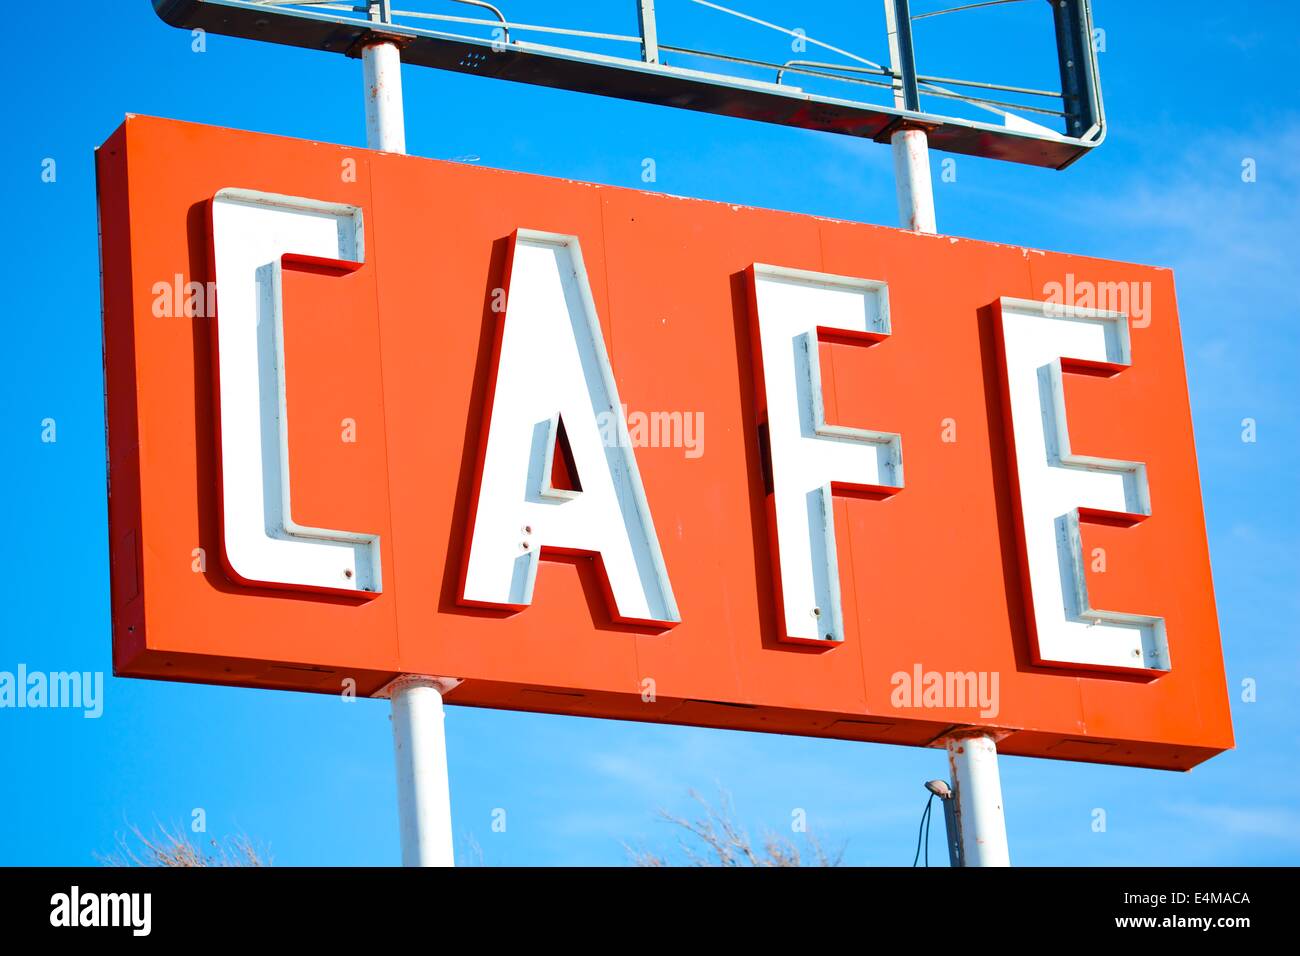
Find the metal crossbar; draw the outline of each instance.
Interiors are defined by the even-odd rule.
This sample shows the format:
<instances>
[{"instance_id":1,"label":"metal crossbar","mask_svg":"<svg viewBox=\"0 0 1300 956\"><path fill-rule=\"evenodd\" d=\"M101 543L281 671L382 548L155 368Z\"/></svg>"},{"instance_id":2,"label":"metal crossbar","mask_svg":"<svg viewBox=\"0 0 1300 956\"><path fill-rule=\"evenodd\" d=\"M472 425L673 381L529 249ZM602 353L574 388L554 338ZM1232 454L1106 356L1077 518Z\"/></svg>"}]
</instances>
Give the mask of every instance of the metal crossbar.
<instances>
[{"instance_id":1,"label":"metal crossbar","mask_svg":"<svg viewBox=\"0 0 1300 956\"><path fill-rule=\"evenodd\" d=\"M709 0L686 0L691 3L782 33L864 64L866 68L830 63L814 63L794 60L781 64L664 44L657 45L660 50L718 61L772 70L778 85L790 73L890 89L895 83L883 84L827 72L811 72L802 68L811 66L843 73L872 73L900 81L900 73L837 46ZM511 33L535 33L645 45L646 35L629 35L511 21L500 8L483 0L446 0L487 9L495 15L495 20L423 11L394 9L380 10L375 22L396 23L403 19L420 20L496 28L503 31L502 42L511 42ZM1064 117L1064 111L955 92L941 88L937 84L1061 99L1062 93L1005 84L923 75L917 77L926 94L999 109L1019 110ZM252 0L256 5L279 7L310 7L316 9L367 14L381 5L342 4L332 0ZM912 21L975 8L1022 2L1026 0L987 0L977 3L912 15Z\"/></svg>"},{"instance_id":2,"label":"metal crossbar","mask_svg":"<svg viewBox=\"0 0 1300 956\"><path fill-rule=\"evenodd\" d=\"M660 42L655 0L622 0L637 7L636 34L511 20L508 0L442 0L472 9L441 11L395 8L391 0L151 0L161 16L173 24L349 53L376 31L399 39L408 62L526 82L875 138L898 121L917 121L932 129L936 148L1053 166L1064 166L1100 141L1104 127L1090 41L1091 17L1088 0L1062 0L1052 4L1062 85L1057 89L919 73L914 66L910 25L933 17L1028 0L987 0L911 15L909 0L889 0L886 17L896 24L887 65L797 29L755 16L729 4L746 0L674 0L792 38L832 55L824 59L798 58L779 62ZM926 112L922 98L964 105L997 116L997 125ZM863 89L890 91L893 106L874 105L859 98ZM1030 121L1028 115L1064 120L1064 130L1058 132ZM805 78L839 93L820 93L789 82L791 77ZM239 10L259 10L275 20L237 18ZM585 48L593 44L632 45L636 52ZM766 101L772 95L798 102Z\"/></svg>"}]
</instances>

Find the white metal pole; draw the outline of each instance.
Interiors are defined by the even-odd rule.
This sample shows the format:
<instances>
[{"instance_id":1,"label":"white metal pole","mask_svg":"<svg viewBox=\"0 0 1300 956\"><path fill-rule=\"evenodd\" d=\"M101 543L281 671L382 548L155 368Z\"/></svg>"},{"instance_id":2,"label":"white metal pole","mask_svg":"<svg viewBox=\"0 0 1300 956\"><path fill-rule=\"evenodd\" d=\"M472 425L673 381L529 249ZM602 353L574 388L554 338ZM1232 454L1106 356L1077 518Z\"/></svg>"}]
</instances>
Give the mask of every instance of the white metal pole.
<instances>
[{"instance_id":1,"label":"white metal pole","mask_svg":"<svg viewBox=\"0 0 1300 956\"><path fill-rule=\"evenodd\" d=\"M953 737L946 741L956 803L955 813L963 867L1008 867L1010 862L995 739L988 735L972 733L968 736Z\"/></svg>"},{"instance_id":2,"label":"white metal pole","mask_svg":"<svg viewBox=\"0 0 1300 956\"><path fill-rule=\"evenodd\" d=\"M379 42L364 47L362 57L365 92L367 143L368 147L389 152L406 153L405 136L399 48L391 42Z\"/></svg>"},{"instance_id":3,"label":"white metal pole","mask_svg":"<svg viewBox=\"0 0 1300 956\"><path fill-rule=\"evenodd\" d=\"M454 866L454 857L443 695L457 685L457 681L419 675L404 675L389 685L397 786L400 839L403 866ZM406 152L400 50L393 42L378 42L362 48L367 144L369 148L397 153ZM372 18L384 20L384 13L375 16L376 6L372 6Z\"/></svg>"},{"instance_id":4,"label":"white metal pole","mask_svg":"<svg viewBox=\"0 0 1300 956\"><path fill-rule=\"evenodd\" d=\"M900 223L907 229L932 234L937 232L928 147L928 135L924 129L904 124L889 136L893 155ZM910 5L893 0L883 0L891 68L893 75L894 107L904 110L919 110L919 102L908 102L910 88L915 95L915 81L911 42Z\"/></svg>"},{"instance_id":5,"label":"white metal pole","mask_svg":"<svg viewBox=\"0 0 1300 956\"><path fill-rule=\"evenodd\" d=\"M957 832L948 836L959 844L961 866L1010 866L995 739L990 736L973 732L948 738L947 745L953 789L953 813L944 815L946 821L952 820ZM900 223L907 229L933 235L937 230L926 129L903 122L890 138L893 155ZM919 112L911 37L910 4L901 0L883 0L896 108Z\"/></svg>"},{"instance_id":6,"label":"white metal pole","mask_svg":"<svg viewBox=\"0 0 1300 956\"><path fill-rule=\"evenodd\" d=\"M900 129L891 136L900 220L904 228L925 233L936 233L937 229L930 166L927 134L924 129Z\"/></svg>"},{"instance_id":7,"label":"white metal pole","mask_svg":"<svg viewBox=\"0 0 1300 956\"><path fill-rule=\"evenodd\" d=\"M454 867L454 854L444 719L443 694L459 682L409 674L391 684L391 714L397 775L399 822L403 866Z\"/></svg>"}]
</instances>

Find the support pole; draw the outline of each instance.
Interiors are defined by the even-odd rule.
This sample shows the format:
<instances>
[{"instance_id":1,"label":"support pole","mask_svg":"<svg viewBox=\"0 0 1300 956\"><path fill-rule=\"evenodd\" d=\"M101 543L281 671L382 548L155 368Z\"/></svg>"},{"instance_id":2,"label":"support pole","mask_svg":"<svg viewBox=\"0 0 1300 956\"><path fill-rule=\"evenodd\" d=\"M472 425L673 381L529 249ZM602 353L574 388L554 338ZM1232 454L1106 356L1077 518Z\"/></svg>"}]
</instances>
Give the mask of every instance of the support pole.
<instances>
[{"instance_id":1,"label":"support pole","mask_svg":"<svg viewBox=\"0 0 1300 956\"><path fill-rule=\"evenodd\" d=\"M397 775L399 823L403 866L436 867L454 867L453 841L444 720L443 695L459 682L409 674L391 683L391 715Z\"/></svg>"},{"instance_id":2,"label":"support pole","mask_svg":"<svg viewBox=\"0 0 1300 956\"><path fill-rule=\"evenodd\" d=\"M460 681L420 675L403 675L388 685L396 771L400 841L403 866L454 867L454 853L444 718L443 695L455 687ZM368 148L397 153L406 152L400 50L393 42L380 41L363 47L362 53L367 141ZM385 23L389 20L388 1L369 3L371 21Z\"/></svg>"},{"instance_id":3,"label":"support pole","mask_svg":"<svg viewBox=\"0 0 1300 956\"><path fill-rule=\"evenodd\" d=\"M405 153L404 115L400 69L400 51L393 42L379 42L363 47L362 56L365 95L367 142L369 148L397 153Z\"/></svg>"},{"instance_id":4,"label":"support pole","mask_svg":"<svg viewBox=\"0 0 1300 956\"><path fill-rule=\"evenodd\" d=\"M903 227L915 231L933 234L937 232L929 158L927 133L924 128L909 125L905 119L890 137L893 154L900 222ZM894 92L894 104L897 109L919 113L920 106L911 30L910 0L883 0Z\"/></svg>"},{"instance_id":5,"label":"support pole","mask_svg":"<svg viewBox=\"0 0 1300 956\"><path fill-rule=\"evenodd\" d=\"M639 0L638 8L639 28L641 37L642 55L643 61L647 63L659 63L659 53L654 0Z\"/></svg>"},{"instance_id":6,"label":"support pole","mask_svg":"<svg viewBox=\"0 0 1300 956\"><path fill-rule=\"evenodd\" d=\"M969 867L1009 867L1010 863L995 739L988 734L973 733L948 738L947 747L954 794L956 828L962 865Z\"/></svg>"},{"instance_id":7,"label":"support pole","mask_svg":"<svg viewBox=\"0 0 1300 956\"><path fill-rule=\"evenodd\" d=\"M957 866L1010 866L995 739L990 736L973 732L950 738L947 743L953 794L943 799L951 865ZM903 116L891 136L900 224L911 231L934 234L937 230L929 156L927 131L922 125ZM912 41L910 0L883 0L896 109L914 113L920 112L919 89Z\"/></svg>"},{"instance_id":8,"label":"support pole","mask_svg":"<svg viewBox=\"0 0 1300 956\"><path fill-rule=\"evenodd\" d=\"M937 229L930 168L927 133L922 129L904 129L894 132L891 137L900 221L902 226L913 231L934 234Z\"/></svg>"},{"instance_id":9,"label":"support pole","mask_svg":"<svg viewBox=\"0 0 1300 956\"><path fill-rule=\"evenodd\" d=\"M956 868L964 865L962 858L954 799L950 796L942 801L945 823L945 833L950 865L951 868Z\"/></svg>"}]
</instances>

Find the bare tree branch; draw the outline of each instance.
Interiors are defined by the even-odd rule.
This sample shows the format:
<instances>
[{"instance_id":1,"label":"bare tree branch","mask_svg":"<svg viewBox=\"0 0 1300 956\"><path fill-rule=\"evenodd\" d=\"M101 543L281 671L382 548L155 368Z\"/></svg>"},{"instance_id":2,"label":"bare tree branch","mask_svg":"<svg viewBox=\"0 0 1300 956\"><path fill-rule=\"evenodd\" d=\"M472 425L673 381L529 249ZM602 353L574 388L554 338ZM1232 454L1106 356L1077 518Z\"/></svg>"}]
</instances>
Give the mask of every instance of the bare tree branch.
<instances>
[{"instance_id":1,"label":"bare tree branch","mask_svg":"<svg viewBox=\"0 0 1300 956\"><path fill-rule=\"evenodd\" d=\"M686 865L705 867L766 867L841 866L843 861L844 847L829 852L815 835L804 834L804 852L794 842L771 831L765 831L760 845L756 845L742 825L737 821L733 802L729 793L721 789L717 806L712 805L693 789L688 794L702 807L703 815L698 819L676 816L663 809L658 810L659 818L685 832L677 839L677 847ZM633 866L662 867L674 865L667 856L644 848L634 848L625 843L624 848Z\"/></svg>"},{"instance_id":2,"label":"bare tree branch","mask_svg":"<svg viewBox=\"0 0 1300 956\"><path fill-rule=\"evenodd\" d=\"M200 849L186 832L178 826L168 827L159 823L157 834L146 834L137 826L131 823L128 834L119 833L115 835L116 848L108 854L94 854L95 859L103 866L123 867L258 867L271 865L271 857L243 834L232 837L221 843L214 839L209 840L210 850Z\"/></svg>"}]
</instances>

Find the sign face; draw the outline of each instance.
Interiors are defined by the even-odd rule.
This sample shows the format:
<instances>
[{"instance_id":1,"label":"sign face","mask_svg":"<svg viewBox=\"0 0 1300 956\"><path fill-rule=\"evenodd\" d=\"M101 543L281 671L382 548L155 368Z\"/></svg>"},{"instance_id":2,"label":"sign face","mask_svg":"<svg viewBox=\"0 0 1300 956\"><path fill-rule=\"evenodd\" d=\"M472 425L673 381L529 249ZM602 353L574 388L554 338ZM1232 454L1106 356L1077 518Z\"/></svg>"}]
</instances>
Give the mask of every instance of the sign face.
<instances>
[{"instance_id":1,"label":"sign face","mask_svg":"<svg viewBox=\"0 0 1300 956\"><path fill-rule=\"evenodd\" d=\"M1171 273L1166 270L599 186L134 116L99 149L115 672L121 675L372 696L404 672L463 679L449 703L809 735L926 746L965 726L995 732L1005 753L1184 770L1233 745Z\"/></svg>"}]
</instances>

